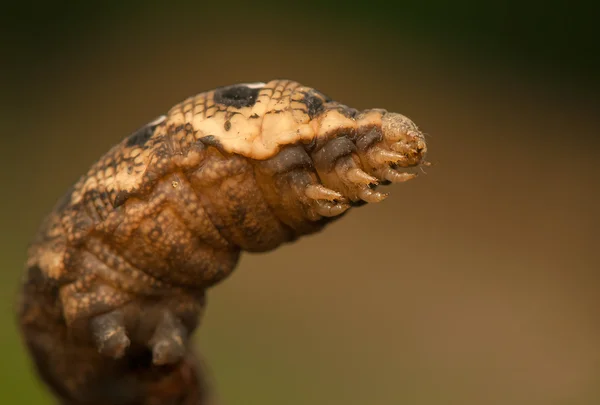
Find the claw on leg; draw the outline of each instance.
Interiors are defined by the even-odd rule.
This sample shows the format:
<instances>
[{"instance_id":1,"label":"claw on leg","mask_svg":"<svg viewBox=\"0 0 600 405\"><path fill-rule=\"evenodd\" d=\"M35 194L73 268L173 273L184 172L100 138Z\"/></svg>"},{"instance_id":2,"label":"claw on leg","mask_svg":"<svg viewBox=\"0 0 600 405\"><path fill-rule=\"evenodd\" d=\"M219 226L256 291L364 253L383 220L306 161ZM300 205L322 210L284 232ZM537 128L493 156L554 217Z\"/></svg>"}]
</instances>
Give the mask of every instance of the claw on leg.
<instances>
[{"instance_id":1,"label":"claw on leg","mask_svg":"<svg viewBox=\"0 0 600 405\"><path fill-rule=\"evenodd\" d=\"M93 317L90 321L91 331L97 347L100 354L117 359L122 357L130 344L130 340L126 333L123 315L119 309L111 312Z\"/></svg>"},{"instance_id":2,"label":"claw on leg","mask_svg":"<svg viewBox=\"0 0 600 405\"><path fill-rule=\"evenodd\" d=\"M380 202L384 200L384 199L388 197L388 194L375 191L367 187L366 187L359 190L358 195L361 199L367 202L372 203Z\"/></svg>"},{"instance_id":3,"label":"claw on leg","mask_svg":"<svg viewBox=\"0 0 600 405\"><path fill-rule=\"evenodd\" d=\"M370 160L374 163L373 166L377 166L384 165L392 163L396 163L398 164L407 159L405 155L375 146L368 152L368 156Z\"/></svg>"},{"instance_id":4,"label":"claw on leg","mask_svg":"<svg viewBox=\"0 0 600 405\"><path fill-rule=\"evenodd\" d=\"M368 174L362 170L358 168L350 168L345 174L346 179L351 182L357 184L362 184L366 185L373 184L375 185L378 184L378 179Z\"/></svg>"},{"instance_id":5,"label":"claw on leg","mask_svg":"<svg viewBox=\"0 0 600 405\"><path fill-rule=\"evenodd\" d=\"M153 354L153 364L158 365L173 364L177 362L184 356L186 348L185 343L187 336L187 330L180 320L173 315L170 311L165 311L149 343Z\"/></svg>"},{"instance_id":6,"label":"claw on leg","mask_svg":"<svg viewBox=\"0 0 600 405\"><path fill-rule=\"evenodd\" d=\"M379 202L383 200L387 197L387 194L378 192L371 188L370 185L377 185L379 180L365 172L354 164L354 163L351 159L343 164L336 165L336 169L338 176L348 190L350 198L353 199L359 198L366 202L373 203Z\"/></svg>"},{"instance_id":7,"label":"claw on leg","mask_svg":"<svg viewBox=\"0 0 600 405\"><path fill-rule=\"evenodd\" d=\"M322 216L327 217L332 217L337 216L341 214L351 207L350 205L345 203L332 204L331 202L320 200L315 200L315 208L317 213Z\"/></svg>"},{"instance_id":8,"label":"claw on leg","mask_svg":"<svg viewBox=\"0 0 600 405\"><path fill-rule=\"evenodd\" d=\"M315 211L318 215L326 217L333 217L339 215L345 211L350 207L345 201L346 201L345 197L340 193L319 184L311 184L306 187L305 193L307 197L313 200L312 204Z\"/></svg>"},{"instance_id":9,"label":"claw on leg","mask_svg":"<svg viewBox=\"0 0 600 405\"><path fill-rule=\"evenodd\" d=\"M311 184L307 186L307 187L305 192L306 196L312 199L317 200L325 200L329 201L342 200L345 198L341 194L335 191L325 187L319 184Z\"/></svg>"},{"instance_id":10,"label":"claw on leg","mask_svg":"<svg viewBox=\"0 0 600 405\"><path fill-rule=\"evenodd\" d=\"M389 181L394 183L398 183L407 181L417 177L417 175L413 173L411 173L399 172L393 169L388 167L383 172L384 178Z\"/></svg>"}]
</instances>

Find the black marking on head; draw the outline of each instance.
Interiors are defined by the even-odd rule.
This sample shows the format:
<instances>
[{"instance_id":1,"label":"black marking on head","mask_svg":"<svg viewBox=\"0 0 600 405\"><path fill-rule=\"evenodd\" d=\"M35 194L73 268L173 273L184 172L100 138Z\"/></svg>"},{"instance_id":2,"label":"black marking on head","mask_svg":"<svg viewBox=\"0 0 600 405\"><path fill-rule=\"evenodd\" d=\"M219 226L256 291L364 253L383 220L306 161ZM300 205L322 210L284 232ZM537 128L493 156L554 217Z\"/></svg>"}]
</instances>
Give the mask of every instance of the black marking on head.
<instances>
[{"instance_id":1,"label":"black marking on head","mask_svg":"<svg viewBox=\"0 0 600 405\"><path fill-rule=\"evenodd\" d=\"M304 97L303 102L307 107L307 112L310 119L312 119L319 114L324 111L323 101L324 97L323 95L319 93L314 90L310 90Z\"/></svg>"},{"instance_id":2,"label":"black marking on head","mask_svg":"<svg viewBox=\"0 0 600 405\"><path fill-rule=\"evenodd\" d=\"M128 147L139 146L143 146L153 134L157 126L164 120L158 119L151 123L145 125L137 130L127 138L126 145Z\"/></svg>"},{"instance_id":3,"label":"black marking on head","mask_svg":"<svg viewBox=\"0 0 600 405\"><path fill-rule=\"evenodd\" d=\"M258 94L261 88L251 88L242 84L241 84L218 88L214 92L214 101L215 103L224 105L228 107L240 108L253 106L256 102Z\"/></svg>"},{"instance_id":4,"label":"black marking on head","mask_svg":"<svg viewBox=\"0 0 600 405\"><path fill-rule=\"evenodd\" d=\"M225 131L229 131L231 128L231 123L228 119L226 122L225 120L224 127Z\"/></svg>"},{"instance_id":5,"label":"black marking on head","mask_svg":"<svg viewBox=\"0 0 600 405\"><path fill-rule=\"evenodd\" d=\"M249 118L251 119L255 119L259 118L259 115L257 113L253 113Z\"/></svg>"}]
</instances>

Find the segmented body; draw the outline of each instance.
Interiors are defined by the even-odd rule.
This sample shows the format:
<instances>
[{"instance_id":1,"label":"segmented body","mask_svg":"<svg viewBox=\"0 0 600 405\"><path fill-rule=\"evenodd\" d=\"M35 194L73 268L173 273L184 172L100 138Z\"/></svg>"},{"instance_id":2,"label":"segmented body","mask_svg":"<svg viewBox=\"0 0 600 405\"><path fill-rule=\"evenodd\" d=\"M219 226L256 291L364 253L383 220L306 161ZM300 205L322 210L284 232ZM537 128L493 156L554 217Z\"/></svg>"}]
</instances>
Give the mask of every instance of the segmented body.
<instances>
[{"instance_id":1,"label":"segmented body","mask_svg":"<svg viewBox=\"0 0 600 405\"><path fill-rule=\"evenodd\" d=\"M19 313L20 326L39 373L64 404L204 404L205 388L189 342L204 308L204 290L226 278L236 265L241 251L266 251L321 229L326 223L341 216L349 207L382 200L386 196L374 190L378 183L403 182L416 176L402 169L424 165L425 141L419 129L406 117L379 109L358 111L334 101L313 89L285 79L265 83L243 84L224 87L189 98L121 142L91 167L48 215L30 248Z\"/></svg>"}]
</instances>

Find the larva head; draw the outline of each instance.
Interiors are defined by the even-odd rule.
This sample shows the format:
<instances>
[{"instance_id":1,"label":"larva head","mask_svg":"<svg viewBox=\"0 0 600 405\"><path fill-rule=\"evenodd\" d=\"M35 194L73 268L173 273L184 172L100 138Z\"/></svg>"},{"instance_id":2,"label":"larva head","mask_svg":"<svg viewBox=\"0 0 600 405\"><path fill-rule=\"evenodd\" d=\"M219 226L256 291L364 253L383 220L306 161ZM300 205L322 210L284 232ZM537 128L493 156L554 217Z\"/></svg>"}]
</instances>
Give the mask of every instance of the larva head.
<instances>
[{"instance_id":1,"label":"larva head","mask_svg":"<svg viewBox=\"0 0 600 405\"><path fill-rule=\"evenodd\" d=\"M384 141L390 149L403 155L407 159L403 162L399 162L399 166L413 166L422 163L427 151L427 147L423 133L419 129L414 122L405 116L397 113L385 113L382 118L382 129Z\"/></svg>"}]
</instances>

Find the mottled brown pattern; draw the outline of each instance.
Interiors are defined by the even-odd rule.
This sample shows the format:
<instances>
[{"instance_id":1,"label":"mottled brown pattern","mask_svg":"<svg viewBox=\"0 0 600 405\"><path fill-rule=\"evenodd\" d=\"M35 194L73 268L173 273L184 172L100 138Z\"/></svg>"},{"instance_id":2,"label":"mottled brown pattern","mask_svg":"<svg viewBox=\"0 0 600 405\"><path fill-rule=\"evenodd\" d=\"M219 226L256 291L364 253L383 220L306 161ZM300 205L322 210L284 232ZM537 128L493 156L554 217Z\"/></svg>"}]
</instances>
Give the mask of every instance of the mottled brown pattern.
<instances>
[{"instance_id":1,"label":"mottled brown pattern","mask_svg":"<svg viewBox=\"0 0 600 405\"><path fill-rule=\"evenodd\" d=\"M423 135L407 117L377 109L360 112L333 101L316 90L285 79L266 83L242 84L221 88L189 98L115 146L82 177L49 214L30 247L19 314L21 328L40 375L64 404L207 404L206 391L188 339L197 327L204 305L204 290L226 278L234 270L241 251L266 251L321 229L326 223L341 216L351 205L380 201L386 196L374 189L378 183L407 181L417 175L409 170L422 164L426 149Z\"/></svg>"}]
</instances>

